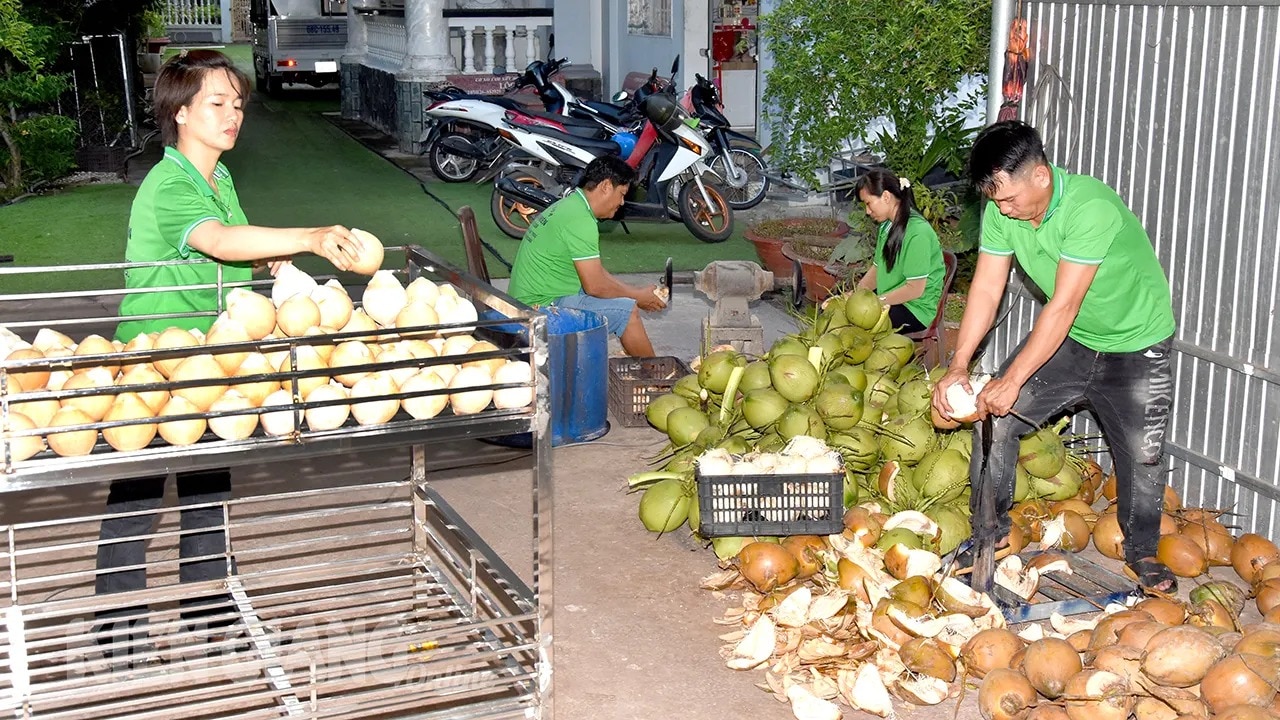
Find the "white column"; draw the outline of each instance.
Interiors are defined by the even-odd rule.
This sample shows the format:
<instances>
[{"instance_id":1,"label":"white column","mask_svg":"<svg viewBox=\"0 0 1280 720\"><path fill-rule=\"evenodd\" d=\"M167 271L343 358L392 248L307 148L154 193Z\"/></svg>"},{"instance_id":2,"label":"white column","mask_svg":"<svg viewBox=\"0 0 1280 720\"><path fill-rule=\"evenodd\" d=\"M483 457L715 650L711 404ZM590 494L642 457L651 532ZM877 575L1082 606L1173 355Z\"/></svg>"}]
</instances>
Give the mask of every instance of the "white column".
<instances>
[{"instance_id":1,"label":"white column","mask_svg":"<svg viewBox=\"0 0 1280 720\"><path fill-rule=\"evenodd\" d=\"M536 34L539 26L533 25L526 25L526 54L525 65L532 63L538 56L536 45Z\"/></svg>"},{"instance_id":2,"label":"white column","mask_svg":"<svg viewBox=\"0 0 1280 720\"><path fill-rule=\"evenodd\" d=\"M405 20L407 40L407 53L399 75L403 79L414 81L439 81L454 71L454 63L449 51L448 21L443 15L446 0L405 0Z\"/></svg>"},{"instance_id":3,"label":"white column","mask_svg":"<svg viewBox=\"0 0 1280 720\"><path fill-rule=\"evenodd\" d=\"M366 56L368 49L368 31L365 16L355 11L353 6L349 2L347 12L347 43L344 53L343 62L358 63Z\"/></svg>"},{"instance_id":4,"label":"white column","mask_svg":"<svg viewBox=\"0 0 1280 720\"><path fill-rule=\"evenodd\" d=\"M485 65L483 69L484 72L491 73L495 64L495 46L494 41L495 25L484 25L485 48L484 59Z\"/></svg>"},{"instance_id":5,"label":"white column","mask_svg":"<svg viewBox=\"0 0 1280 720\"><path fill-rule=\"evenodd\" d=\"M1013 18L1013 0L994 0L992 8L992 25L988 69L986 107L987 107L986 120L988 125L996 123L1003 100L1002 88L1005 54L1007 50L1009 26Z\"/></svg>"},{"instance_id":6,"label":"white column","mask_svg":"<svg viewBox=\"0 0 1280 720\"><path fill-rule=\"evenodd\" d=\"M474 32L476 28L473 26L465 26L463 30L463 44L464 72L470 74L474 74L478 71L475 66L474 37Z\"/></svg>"},{"instance_id":7,"label":"white column","mask_svg":"<svg viewBox=\"0 0 1280 720\"><path fill-rule=\"evenodd\" d=\"M504 27L505 47L505 70L509 73L513 72L515 67L515 41L516 25L509 24Z\"/></svg>"}]
</instances>

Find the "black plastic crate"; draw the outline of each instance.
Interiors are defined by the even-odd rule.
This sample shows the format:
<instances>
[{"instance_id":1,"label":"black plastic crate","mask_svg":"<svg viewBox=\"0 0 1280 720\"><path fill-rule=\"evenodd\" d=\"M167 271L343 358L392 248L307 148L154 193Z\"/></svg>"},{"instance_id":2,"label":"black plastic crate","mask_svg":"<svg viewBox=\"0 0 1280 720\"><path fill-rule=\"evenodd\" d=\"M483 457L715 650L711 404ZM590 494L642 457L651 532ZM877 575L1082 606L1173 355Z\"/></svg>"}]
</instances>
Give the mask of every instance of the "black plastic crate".
<instances>
[{"instance_id":1,"label":"black plastic crate","mask_svg":"<svg viewBox=\"0 0 1280 720\"><path fill-rule=\"evenodd\" d=\"M699 534L708 537L816 535L834 534L843 531L843 472L826 475L803 474L703 475L698 471L696 477L699 506Z\"/></svg>"},{"instance_id":2,"label":"black plastic crate","mask_svg":"<svg viewBox=\"0 0 1280 720\"><path fill-rule=\"evenodd\" d=\"M638 358L622 357L609 359L608 401L610 410L618 422L625 427L639 427L647 424L645 409L654 398L670 392L679 379L692 372L684 362L672 356Z\"/></svg>"}]
</instances>

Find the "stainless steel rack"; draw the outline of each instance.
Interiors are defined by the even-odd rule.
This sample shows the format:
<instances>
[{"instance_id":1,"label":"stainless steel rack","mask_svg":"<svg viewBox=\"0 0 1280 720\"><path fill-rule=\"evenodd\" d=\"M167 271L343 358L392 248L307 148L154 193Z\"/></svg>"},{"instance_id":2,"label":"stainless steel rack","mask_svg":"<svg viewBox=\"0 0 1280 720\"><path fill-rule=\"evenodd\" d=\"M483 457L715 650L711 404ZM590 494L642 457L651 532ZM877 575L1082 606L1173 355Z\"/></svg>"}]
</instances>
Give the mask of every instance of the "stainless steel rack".
<instances>
[{"instance_id":1,"label":"stainless steel rack","mask_svg":"<svg viewBox=\"0 0 1280 720\"><path fill-rule=\"evenodd\" d=\"M297 382L327 372L290 370L236 379L238 383L272 379L293 390L293 404L270 409L295 412L293 433L226 441L208 434L194 445L174 447L158 439L139 451L117 452L100 440L89 456L60 458L48 450L22 462L11 459L7 442L0 451L0 492L28 491L133 477L338 455L371 449L410 448L408 478L401 482L252 496L216 504L224 516L226 577L206 583L177 583L177 552L148 554L148 589L102 596L92 594L100 515L0 526L0 703L14 718L474 718L551 718L551 489L546 319L542 316L417 246L403 247L402 277L450 282L482 312L465 329L479 336L506 338L499 350L469 358L522 358L534 367L534 402L530 407L415 420L402 411L386 424L362 426L351 420L335 430L313 431L302 426L303 401ZM532 584L526 584L433 488L427 476L426 447L436 442L526 434L532 438ZM0 324L26 337L42 326L67 333L100 333L120 319L107 299L126 291L106 290L0 295ZM209 345L190 348L0 362L0 439L9 425L13 372L154 361L211 352ZM93 626L96 612L137 606L148 625L148 649L127 666L111 659ZM294 359L300 346L341 342L368 331L219 345L219 351L288 352ZM180 618L179 600L207 593L228 593L235 606L194 628ZM179 507L154 511L156 530L145 538L152 547L177 548ZM119 270L151 264L123 264L49 268L0 268L0 288L8 276ZM190 382L27 394L21 400L191 387ZM429 367L450 357L369 364L370 370ZM459 330L455 325L382 330L385 336ZM144 421L103 422L84 426L97 430ZM448 393L443 391L389 395L385 399ZM48 431L9 431L10 438ZM228 413L204 412L190 417L215 418Z\"/></svg>"}]
</instances>

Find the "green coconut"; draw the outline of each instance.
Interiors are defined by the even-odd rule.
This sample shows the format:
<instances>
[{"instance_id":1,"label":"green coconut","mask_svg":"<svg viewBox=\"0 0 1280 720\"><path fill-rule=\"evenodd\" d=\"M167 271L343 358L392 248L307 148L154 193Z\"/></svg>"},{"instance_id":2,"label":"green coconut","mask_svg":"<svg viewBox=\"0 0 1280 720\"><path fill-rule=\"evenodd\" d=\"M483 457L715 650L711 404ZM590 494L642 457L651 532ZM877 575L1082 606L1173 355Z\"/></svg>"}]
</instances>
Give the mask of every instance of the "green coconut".
<instances>
[{"instance_id":1,"label":"green coconut","mask_svg":"<svg viewBox=\"0 0 1280 720\"><path fill-rule=\"evenodd\" d=\"M691 407L673 409L667 416L667 433L673 444L677 446L691 445L700 433L710 425L710 421L704 413Z\"/></svg>"},{"instance_id":2,"label":"green coconut","mask_svg":"<svg viewBox=\"0 0 1280 720\"><path fill-rule=\"evenodd\" d=\"M771 381L773 388L789 401L795 403L807 401L817 392L820 378L818 371L805 356L795 355L783 355L769 360Z\"/></svg>"},{"instance_id":3,"label":"green coconut","mask_svg":"<svg viewBox=\"0 0 1280 720\"><path fill-rule=\"evenodd\" d=\"M1059 434L1063 425L1043 428L1020 439L1018 463L1030 474L1040 478L1049 478L1055 476L1062 468L1066 461L1066 449Z\"/></svg>"},{"instance_id":4,"label":"green coconut","mask_svg":"<svg viewBox=\"0 0 1280 720\"><path fill-rule=\"evenodd\" d=\"M890 418L908 414L910 413L901 412L899 406L899 401L900 393L895 393L886 399L881 410L884 417Z\"/></svg>"},{"instance_id":5,"label":"green coconut","mask_svg":"<svg viewBox=\"0 0 1280 720\"><path fill-rule=\"evenodd\" d=\"M916 465L934 445L935 432L930 419L923 416L899 417L891 419L883 425L886 433L880 436L881 455L886 460L896 460L907 465Z\"/></svg>"},{"instance_id":6,"label":"green coconut","mask_svg":"<svg viewBox=\"0 0 1280 720\"><path fill-rule=\"evenodd\" d=\"M739 392L745 393L753 390L771 387L771 381L768 363L762 360L757 360L747 364L738 387Z\"/></svg>"},{"instance_id":7,"label":"green coconut","mask_svg":"<svg viewBox=\"0 0 1280 720\"><path fill-rule=\"evenodd\" d=\"M692 404L696 405L701 403L703 399L702 395L703 389L699 382L697 374L689 374L679 379L673 386L672 393L680 396L688 400Z\"/></svg>"},{"instance_id":8,"label":"green coconut","mask_svg":"<svg viewBox=\"0 0 1280 720\"><path fill-rule=\"evenodd\" d=\"M843 303L833 301L827 304L826 308L822 309L816 318L814 324L815 329L819 332L827 332L849 326L849 322L844 313Z\"/></svg>"},{"instance_id":9,"label":"green coconut","mask_svg":"<svg viewBox=\"0 0 1280 720\"><path fill-rule=\"evenodd\" d=\"M697 493L691 493L689 506L687 512L687 521L692 532L697 533L700 528L700 502Z\"/></svg>"},{"instance_id":10,"label":"green coconut","mask_svg":"<svg viewBox=\"0 0 1280 720\"><path fill-rule=\"evenodd\" d=\"M868 390L864 392L865 403L872 407L883 409L889 398L899 392L900 386L890 376L882 374L868 373Z\"/></svg>"},{"instance_id":11,"label":"green coconut","mask_svg":"<svg viewBox=\"0 0 1280 720\"><path fill-rule=\"evenodd\" d=\"M846 296L844 306L844 314L852 325L868 330L873 329L880 320L882 313L882 304L874 291L864 288L860 288Z\"/></svg>"},{"instance_id":12,"label":"green coconut","mask_svg":"<svg viewBox=\"0 0 1280 720\"><path fill-rule=\"evenodd\" d=\"M844 356L844 347L837 333L833 332L828 332L819 336L815 342L815 346L821 347L823 352L822 359L824 366L833 360Z\"/></svg>"},{"instance_id":13,"label":"green coconut","mask_svg":"<svg viewBox=\"0 0 1280 720\"><path fill-rule=\"evenodd\" d=\"M762 435L755 445L756 450L760 452L777 453L782 451L786 445L786 441L775 431L771 431Z\"/></svg>"},{"instance_id":14,"label":"green coconut","mask_svg":"<svg viewBox=\"0 0 1280 720\"><path fill-rule=\"evenodd\" d=\"M650 402L645 411L646 418L652 426L662 432L667 432L667 416L675 409L691 407L689 403L685 398L673 393L669 393L659 396Z\"/></svg>"},{"instance_id":15,"label":"green coconut","mask_svg":"<svg viewBox=\"0 0 1280 720\"><path fill-rule=\"evenodd\" d=\"M898 413L906 415L929 413L932 403L933 387L925 378L916 378L902 384L896 396Z\"/></svg>"},{"instance_id":16,"label":"green coconut","mask_svg":"<svg viewBox=\"0 0 1280 720\"><path fill-rule=\"evenodd\" d=\"M675 453L663 468L664 471L685 474L692 474L695 468L696 460L702 453L703 449L694 445L690 445Z\"/></svg>"},{"instance_id":17,"label":"green coconut","mask_svg":"<svg viewBox=\"0 0 1280 720\"><path fill-rule=\"evenodd\" d=\"M961 543L972 535L972 528L968 515L959 507L950 504L935 506L926 511L926 515L935 521L939 527L938 552L942 555L948 554L957 548Z\"/></svg>"},{"instance_id":18,"label":"green coconut","mask_svg":"<svg viewBox=\"0 0 1280 720\"><path fill-rule=\"evenodd\" d=\"M915 484L923 498L930 499L937 503L946 503L960 497L969 482L969 462L958 451L949 449L935 449L926 454L917 465L914 476Z\"/></svg>"},{"instance_id":19,"label":"green coconut","mask_svg":"<svg viewBox=\"0 0 1280 720\"><path fill-rule=\"evenodd\" d=\"M1040 478L1029 474L1029 493L1034 496L1054 501L1066 500L1074 497L1079 493L1083 480L1081 473L1072 463L1065 462L1057 474L1050 478Z\"/></svg>"},{"instance_id":20,"label":"green coconut","mask_svg":"<svg viewBox=\"0 0 1280 720\"><path fill-rule=\"evenodd\" d=\"M841 452L846 464L846 468L855 472L869 472L879 464L880 450L878 438L874 431L869 428L859 426L846 431L839 431L828 433L827 442L829 446Z\"/></svg>"},{"instance_id":21,"label":"green coconut","mask_svg":"<svg viewBox=\"0 0 1280 720\"><path fill-rule=\"evenodd\" d=\"M933 385L933 382L928 379L928 375L923 367L916 363L910 363L902 367L895 378L901 385L915 379L923 379Z\"/></svg>"},{"instance_id":22,"label":"green coconut","mask_svg":"<svg viewBox=\"0 0 1280 720\"><path fill-rule=\"evenodd\" d=\"M774 342L768 353L769 360L785 355L792 355L807 356L808 350L808 346L797 337L793 335L789 335L781 338Z\"/></svg>"},{"instance_id":23,"label":"green coconut","mask_svg":"<svg viewBox=\"0 0 1280 720\"><path fill-rule=\"evenodd\" d=\"M843 485L843 507L848 508L853 506L858 502L860 491L859 476L850 471L846 470Z\"/></svg>"},{"instance_id":24,"label":"green coconut","mask_svg":"<svg viewBox=\"0 0 1280 720\"><path fill-rule=\"evenodd\" d=\"M844 378L852 387L859 391L865 391L867 388L867 375L864 369L855 365L846 365L835 366L828 374L828 378L833 375L837 375Z\"/></svg>"},{"instance_id":25,"label":"green coconut","mask_svg":"<svg viewBox=\"0 0 1280 720\"><path fill-rule=\"evenodd\" d=\"M924 549L924 540L917 534L904 527L894 529L882 534L876 543L876 547L882 550L887 550L897 544L901 544L913 549Z\"/></svg>"},{"instance_id":26,"label":"green coconut","mask_svg":"<svg viewBox=\"0 0 1280 720\"><path fill-rule=\"evenodd\" d=\"M755 540L749 537L718 537L711 540L711 544L714 551L718 558L723 561L727 561L736 557L743 547Z\"/></svg>"},{"instance_id":27,"label":"green coconut","mask_svg":"<svg viewBox=\"0 0 1280 720\"><path fill-rule=\"evenodd\" d=\"M1013 496L1014 502L1021 502L1030 496L1030 481L1031 477L1021 465L1018 465L1015 470L1015 483Z\"/></svg>"},{"instance_id":28,"label":"green coconut","mask_svg":"<svg viewBox=\"0 0 1280 720\"><path fill-rule=\"evenodd\" d=\"M892 348L875 347L862 364L868 372L880 372L894 377L903 365L897 353Z\"/></svg>"},{"instance_id":29,"label":"green coconut","mask_svg":"<svg viewBox=\"0 0 1280 720\"><path fill-rule=\"evenodd\" d=\"M719 350L711 353L704 357L698 372L698 381L701 386L711 392L719 394L724 393L733 370L738 367L745 367L747 363L746 358L734 350Z\"/></svg>"},{"instance_id":30,"label":"green coconut","mask_svg":"<svg viewBox=\"0 0 1280 720\"><path fill-rule=\"evenodd\" d=\"M775 423L786 412L790 405L786 398L771 388L761 388L747 392L741 405L744 418L754 429L761 430Z\"/></svg>"},{"instance_id":31,"label":"green coconut","mask_svg":"<svg viewBox=\"0 0 1280 720\"><path fill-rule=\"evenodd\" d=\"M889 350L897 355L899 368L911 362L915 355L916 350L914 341L903 335L894 333L879 339L875 342L876 347Z\"/></svg>"},{"instance_id":32,"label":"green coconut","mask_svg":"<svg viewBox=\"0 0 1280 720\"><path fill-rule=\"evenodd\" d=\"M856 365L864 362L874 349L874 336L864 329L850 326L841 329L838 334L845 349L845 356L848 362Z\"/></svg>"},{"instance_id":33,"label":"green coconut","mask_svg":"<svg viewBox=\"0 0 1280 720\"><path fill-rule=\"evenodd\" d=\"M710 424L699 432L694 441L694 445L704 448L713 447L726 437L726 429L716 424Z\"/></svg>"},{"instance_id":34,"label":"green coconut","mask_svg":"<svg viewBox=\"0 0 1280 720\"><path fill-rule=\"evenodd\" d=\"M778 421L777 428L779 435L786 441L800 435L805 435L818 438L826 437L826 427L819 413L813 408L807 405L792 405L782 416Z\"/></svg>"},{"instance_id":35,"label":"green coconut","mask_svg":"<svg viewBox=\"0 0 1280 720\"><path fill-rule=\"evenodd\" d=\"M973 431L968 429L959 429L939 435L940 444L948 449L953 449L958 451L967 461L972 457L973 439Z\"/></svg>"},{"instance_id":36,"label":"green coconut","mask_svg":"<svg viewBox=\"0 0 1280 720\"><path fill-rule=\"evenodd\" d=\"M645 528L651 532L664 533L676 530L688 519L691 497L685 484L678 479L664 479L647 488L641 498L639 505L639 516Z\"/></svg>"},{"instance_id":37,"label":"green coconut","mask_svg":"<svg viewBox=\"0 0 1280 720\"><path fill-rule=\"evenodd\" d=\"M856 426L863 416L863 394L847 384L828 384L814 397L813 405L828 428L839 430L847 430Z\"/></svg>"}]
</instances>

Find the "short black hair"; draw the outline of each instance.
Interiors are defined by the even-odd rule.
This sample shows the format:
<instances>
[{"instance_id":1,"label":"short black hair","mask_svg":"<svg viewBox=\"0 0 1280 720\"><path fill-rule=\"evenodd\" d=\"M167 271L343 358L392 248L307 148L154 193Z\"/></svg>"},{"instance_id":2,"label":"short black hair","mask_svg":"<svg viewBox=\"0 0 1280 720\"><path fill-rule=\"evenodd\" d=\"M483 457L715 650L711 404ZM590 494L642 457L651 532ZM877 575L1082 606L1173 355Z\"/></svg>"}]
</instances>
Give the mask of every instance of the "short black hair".
<instances>
[{"instance_id":1,"label":"short black hair","mask_svg":"<svg viewBox=\"0 0 1280 720\"><path fill-rule=\"evenodd\" d=\"M615 186L631 186L636 180L636 171L621 158L615 155L603 155L591 161L584 170L579 183L580 187L586 190L591 190L607 179Z\"/></svg>"},{"instance_id":2,"label":"short black hair","mask_svg":"<svg viewBox=\"0 0 1280 720\"><path fill-rule=\"evenodd\" d=\"M994 191L995 175L1002 171L1011 175L1036 165L1047 165L1048 161L1040 134L1026 122L1015 120L996 122L979 133L971 151L968 166L970 181L982 192L988 194Z\"/></svg>"},{"instance_id":3,"label":"short black hair","mask_svg":"<svg viewBox=\"0 0 1280 720\"><path fill-rule=\"evenodd\" d=\"M233 62L229 57L215 50L197 50L181 51L162 65L153 88L153 108L161 132L163 144L171 146L176 145L178 140L178 127L176 116L180 109L189 105L200 91L206 74L219 71L226 71L239 92L241 101L248 102L250 89L248 77Z\"/></svg>"}]
</instances>

